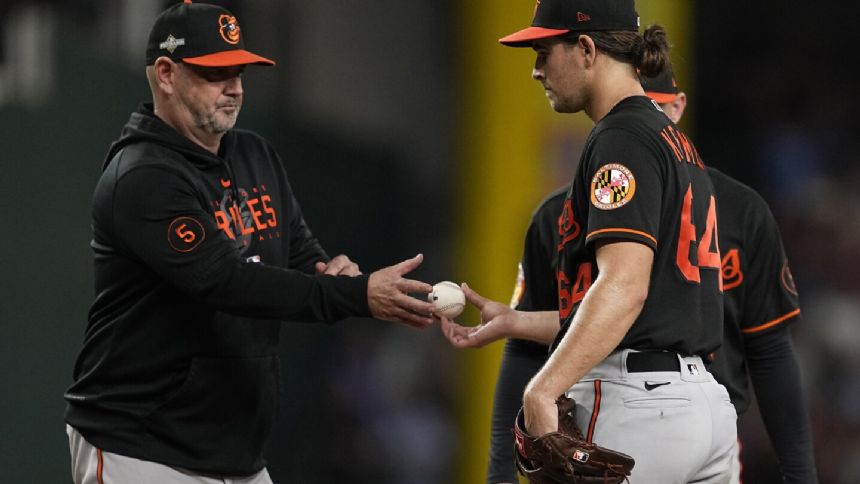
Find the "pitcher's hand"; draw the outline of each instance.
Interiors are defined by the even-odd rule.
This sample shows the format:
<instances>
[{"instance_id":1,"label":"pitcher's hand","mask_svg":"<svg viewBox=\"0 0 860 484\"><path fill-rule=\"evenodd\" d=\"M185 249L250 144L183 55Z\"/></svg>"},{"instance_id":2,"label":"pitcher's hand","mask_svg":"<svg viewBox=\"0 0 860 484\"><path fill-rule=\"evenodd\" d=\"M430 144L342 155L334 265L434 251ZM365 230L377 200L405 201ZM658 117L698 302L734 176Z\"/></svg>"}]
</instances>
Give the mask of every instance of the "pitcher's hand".
<instances>
[{"instance_id":1,"label":"pitcher's hand","mask_svg":"<svg viewBox=\"0 0 860 484\"><path fill-rule=\"evenodd\" d=\"M467 301L473 305L481 312L481 324L474 326L463 326L443 316L440 319L442 332L453 346L457 348L477 348L493 342L510 336L510 331L518 313L505 304L485 298L473 290L465 283L461 285Z\"/></svg>"}]
</instances>

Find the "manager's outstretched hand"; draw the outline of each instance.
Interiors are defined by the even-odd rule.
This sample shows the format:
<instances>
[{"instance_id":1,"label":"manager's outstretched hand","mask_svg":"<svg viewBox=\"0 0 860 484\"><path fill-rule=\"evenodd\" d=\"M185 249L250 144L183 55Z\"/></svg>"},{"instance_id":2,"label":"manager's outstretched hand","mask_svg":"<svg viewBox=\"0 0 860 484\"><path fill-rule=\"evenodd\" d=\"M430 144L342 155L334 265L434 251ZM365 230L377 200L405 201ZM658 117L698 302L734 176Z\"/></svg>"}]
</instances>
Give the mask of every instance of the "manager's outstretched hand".
<instances>
[{"instance_id":1,"label":"manager's outstretched hand","mask_svg":"<svg viewBox=\"0 0 860 484\"><path fill-rule=\"evenodd\" d=\"M394 265L379 270L370 274L368 282L368 306L374 318L395 322L403 323L416 327L422 328L432 324L433 320L430 316L433 310L432 303L412 297L408 293L421 293L428 294L433 290L430 284L414 280L403 278L403 276L418 267L423 262L423 254L417 256Z\"/></svg>"},{"instance_id":2,"label":"manager's outstretched hand","mask_svg":"<svg viewBox=\"0 0 860 484\"><path fill-rule=\"evenodd\" d=\"M461 286L467 301L476 307L481 313L481 324L474 326L463 326L441 315L441 330L451 344L457 348L477 348L501 339L511 336L510 332L517 317L517 311L502 303L485 298L470 288L467 284L463 283Z\"/></svg>"}]
</instances>

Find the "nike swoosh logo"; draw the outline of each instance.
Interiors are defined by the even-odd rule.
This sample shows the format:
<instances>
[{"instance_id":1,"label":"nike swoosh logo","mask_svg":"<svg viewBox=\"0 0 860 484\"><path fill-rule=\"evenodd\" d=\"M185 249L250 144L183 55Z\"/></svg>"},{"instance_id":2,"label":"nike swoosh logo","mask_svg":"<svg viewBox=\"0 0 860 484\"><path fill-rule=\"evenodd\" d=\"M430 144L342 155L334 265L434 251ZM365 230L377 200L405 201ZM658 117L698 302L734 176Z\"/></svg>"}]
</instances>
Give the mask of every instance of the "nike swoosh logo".
<instances>
[{"instance_id":1,"label":"nike swoosh logo","mask_svg":"<svg viewBox=\"0 0 860 484\"><path fill-rule=\"evenodd\" d=\"M668 382L656 383L652 384L647 382L645 382L644 386L647 391L650 391L658 387L666 385L668 385L672 382Z\"/></svg>"}]
</instances>

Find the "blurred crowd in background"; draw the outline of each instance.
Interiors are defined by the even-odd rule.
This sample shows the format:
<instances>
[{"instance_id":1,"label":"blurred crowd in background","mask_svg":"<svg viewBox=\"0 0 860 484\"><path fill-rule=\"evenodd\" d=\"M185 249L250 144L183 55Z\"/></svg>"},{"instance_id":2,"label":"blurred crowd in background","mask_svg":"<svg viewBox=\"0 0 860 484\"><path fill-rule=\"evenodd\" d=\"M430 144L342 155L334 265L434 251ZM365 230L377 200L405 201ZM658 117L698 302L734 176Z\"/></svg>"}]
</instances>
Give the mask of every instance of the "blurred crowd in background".
<instances>
[{"instance_id":1,"label":"blurred crowd in background","mask_svg":"<svg viewBox=\"0 0 860 484\"><path fill-rule=\"evenodd\" d=\"M246 102L238 124L266 135L281 153L309 224L331 254L346 252L368 272L423 251L427 261L414 276L432 282L463 277L456 217L469 209L453 180L469 161L458 158L460 74L465 69L456 31L468 9L457 2L382 1L375 2L221 1L240 18L249 45L280 63L272 70L249 70L245 77ZM820 481L824 484L860 483L860 212L860 145L856 81L844 71L854 51L853 21L860 17L856 2L806 3L790 0L776 7L745 2L694 2L690 58L682 59L687 76L679 80L692 99L687 127L705 160L756 189L768 200L780 226L801 298L802 318L793 329L812 423ZM0 135L2 217L7 223L0 290L6 296L0 306L0 375L8 393L0 402L5 421L0 428L0 465L10 482L69 482L68 454L62 422L63 400L92 299L89 204L104 153L130 112L149 96L143 74L143 48L152 18L171 2L132 0L4 0L0 7ZM465 378L460 357L433 328L422 331L366 320L351 320L331 326L290 323L282 331L283 390L278 420L269 447L269 468L275 482L433 484L464 482L464 460L484 465L487 451L463 445L464 408L480 396L468 393L478 383ZM576 159L586 130L548 134L552 159L534 168L546 171L539 187L529 187L523 217L512 217L513 232L524 228L541 195L565 183L565 162ZM774 457L754 406L741 420L745 483L779 483ZM518 8L525 18L532 10L528 0L506 0L496 8ZM527 77L530 64L516 64L511 71ZM511 268L511 290L517 258L498 262ZM506 302L511 294L498 292L487 295ZM542 97L536 86L534 92L510 94ZM495 380L495 370L479 378Z\"/></svg>"}]
</instances>

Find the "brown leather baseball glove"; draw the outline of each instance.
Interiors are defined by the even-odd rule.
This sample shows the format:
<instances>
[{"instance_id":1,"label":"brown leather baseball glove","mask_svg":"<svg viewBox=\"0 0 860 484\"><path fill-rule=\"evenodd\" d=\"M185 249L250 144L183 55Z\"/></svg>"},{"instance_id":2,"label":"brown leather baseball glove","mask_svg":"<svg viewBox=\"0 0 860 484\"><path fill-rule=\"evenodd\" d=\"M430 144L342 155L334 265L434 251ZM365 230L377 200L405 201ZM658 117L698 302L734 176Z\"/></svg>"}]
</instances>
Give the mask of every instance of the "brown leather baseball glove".
<instances>
[{"instance_id":1,"label":"brown leather baseball glove","mask_svg":"<svg viewBox=\"0 0 860 484\"><path fill-rule=\"evenodd\" d=\"M516 446L514 450L516 465L520 472L531 484L553 484L557 483L572 484L619 484L626 481L635 463L633 458L625 454L601 447L585 440L574 419L575 400L562 396L556 401L559 412L559 430L536 438L526 433L522 407L517 416L514 429Z\"/></svg>"}]
</instances>

